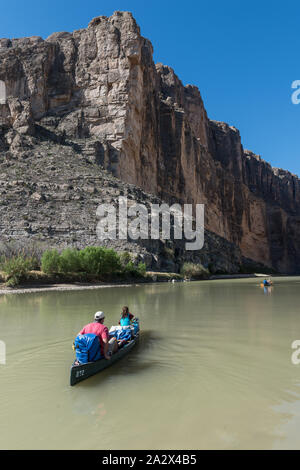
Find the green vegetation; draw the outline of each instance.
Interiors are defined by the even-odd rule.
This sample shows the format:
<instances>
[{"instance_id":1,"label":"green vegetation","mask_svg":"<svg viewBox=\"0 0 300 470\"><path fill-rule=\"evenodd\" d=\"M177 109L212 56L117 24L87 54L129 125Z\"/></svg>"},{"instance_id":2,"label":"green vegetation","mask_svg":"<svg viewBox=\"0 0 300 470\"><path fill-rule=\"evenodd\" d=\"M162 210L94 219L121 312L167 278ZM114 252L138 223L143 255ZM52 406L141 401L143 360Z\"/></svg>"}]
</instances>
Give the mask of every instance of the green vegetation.
<instances>
[{"instance_id":1,"label":"green vegetation","mask_svg":"<svg viewBox=\"0 0 300 470\"><path fill-rule=\"evenodd\" d=\"M3 273L2 277L8 286L12 287L27 279L28 273L33 270L39 269L40 265L40 261L39 261L41 249L40 245L33 245L29 243L25 246L15 241L11 242L0 242L0 249L1 254L0 259L0 269Z\"/></svg>"},{"instance_id":2,"label":"green vegetation","mask_svg":"<svg viewBox=\"0 0 300 470\"><path fill-rule=\"evenodd\" d=\"M6 244L0 257L0 278L9 286L13 287L25 282L43 283L76 282L86 282L101 281L105 282L118 281L128 281L138 279L146 281L157 281L180 280L184 278L193 279L205 279L209 277L209 270L202 265L189 262L183 264L180 274L172 273L162 273L146 272L146 264L138 261L136 255L126 251L119 253L112 249L99 246L90 246L80 250L72 248L65 249L60 252L56 249L44 249L40 247L36 250L32 247L19 247Z\"/></svg>"},{"instance_id":3,"label":"green vegetation","mask_svg":"<svg viewBox=\"0 0 300 470\"><path fill-rule=\"evenodd\" d=\"M102 247L88 247L79 251L78 256L79 266L78 271L82 270L81 271L101 277L111 277L115 275L122 274L123 271L119 255L113 249L109 249Z\"/></svg>"},{"instance_id":4,"label":"green vegetation","mask_svg":"<svg viewBox=\"0 0 300 470\"><path fill-rule=\"evenodd\" d=\"M49 282L54 281L98 281L127 280L133 278L141 278L145 277L146 271L146 265L142 263L135 264L132 255L126 252L119 254L115 250L102 247L96 247L92 246L80 250L68 248L59 253L56 249L45 250L41 255L40 260L35 256L26 255L25 252L10 257L4 256L0 259L0 269L4 275L3 277L7 285L12 287L29 280L43 280L41 274L45 274L44 279ZM40 275L37 271L41 271Z\"/></svg>"},{"instance_id":5,"label":"green vegetation","mask_svg":"<svg viewBox=\"0 0 300 470\"><path fill-rule=\"evenodd\" d=\"M23 256L19 255L20 256L15 256L9 259L7 258L2 258L0 264L0 268L5 274L4 278L6 282L7 286L13 287L17 285L22 281L25 280L28 273L32 267L32 260Z\"/></svg>"},{"instance_id":6,"label":"green vegetation","mask_svg":"<svg viewBox=\"0 0 300 470\"><path fill-rule=\"evenodd\" d=\"M59 254L57 250L53 249L54 250L46 250L43 254L41 260L41 270L44 272L49 274L59 272L59 264L60 266L59 259Z\"/></svg>"},{"instance_id":7,"label":"green vegetation","mask_svg":"<svg viewBox=\"0 0 300 470\"><path fill-rule=\"evenodd\" d=\"M145 263L140 262L136 267L132 261L131 261L125 266L124 271L125 273L131 277L137 278L145 275L146 273L146 267Z\"/></svg>"},{"instance_id":8,"label":"green vegetation","mask_svg":"<svg viewBox=\"0 0 300 470\"><path fill-rule=\"evenodd\" d=\"M132 262L132 256L129 252L125 251L119 254L120 260L121 263L124 268L131 260Z\"/></svg>"},{"instance_id":9,"label":"green vegetation","mask_svg":"<svg viewBox=\"0 0 300 470\"><path fill-rule=\"evenodd\" d=\"M116 278L141 277L145 275L146 267L144 263L140 263L136 266L133 262L129 253L125 253L119 254L112 249L101 247L87 247L81 250L71 249L64 249L60 255L57 250L48 250L43 253L41 267L46 274L55 273L61 273L65 274L72 273L79 273L89 275L97 279L104 280Z\"/></svg>"},{"instance_id":10,"label":"green vegetation","mask_svg":"<svg viewBox=\"0 0 300 470\"><path fill-rule=\"evenodd\" d=\"M189 262L185 262L187 263L184 263L181 269L181 273L185 278L194 279L204 279L208 277L209 275L209 270L204 267L203 265Z\"/></svg>"},{"instance_id":11,"label":"green vegetation","mask_svg":"<svg viewBox=\"0 0 300 470\"><path fill-rule=\"evenodd\" d=\"M20 256L29 260L31 265L33 266L32 269L39 269L40 261L42 254L46 248L44 243L37 242L33 243L29 241L25 244L16 240L6 242L0 241L0 260L3 261L3 258L8 259Z\"/></svg>"}]
</instances>

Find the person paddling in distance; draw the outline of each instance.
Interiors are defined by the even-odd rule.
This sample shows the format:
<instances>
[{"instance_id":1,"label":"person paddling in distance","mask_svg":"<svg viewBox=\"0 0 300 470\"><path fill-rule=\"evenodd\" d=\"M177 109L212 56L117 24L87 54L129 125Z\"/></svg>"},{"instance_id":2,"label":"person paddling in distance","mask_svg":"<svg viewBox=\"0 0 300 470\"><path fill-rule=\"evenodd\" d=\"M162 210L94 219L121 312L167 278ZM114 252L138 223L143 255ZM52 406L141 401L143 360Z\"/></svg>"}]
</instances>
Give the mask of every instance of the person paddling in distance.
<instances>
[{"instance_id":1,"label":"person paddling in distance","mask_svg":"<svg viewBox=\"0 0 300 470\"><path fill-rule=\"evenodd\" d=\"M119 322L120 326L129 326L134 317L134 315L129 312L129 308L126 306L122 307L121 318Z\"/></svg>"},{"instance_id":2,"label":"person paddling in distance","mask_svg":"<svg viewBox=\"0 0 300 470\"><path fill-rule=\"evenodd\" d=\"M94 322L88 324L83 327L83 329L78 333L82 335L85 334L89 334L89 333L97 335L100 341L101 356L110 361L111 356L118 348L117 341L113 338L109 339L109 335L108 328L104 324L105 314L101 311L97 311L94 316Z\"/></svg>"}]
</instances>

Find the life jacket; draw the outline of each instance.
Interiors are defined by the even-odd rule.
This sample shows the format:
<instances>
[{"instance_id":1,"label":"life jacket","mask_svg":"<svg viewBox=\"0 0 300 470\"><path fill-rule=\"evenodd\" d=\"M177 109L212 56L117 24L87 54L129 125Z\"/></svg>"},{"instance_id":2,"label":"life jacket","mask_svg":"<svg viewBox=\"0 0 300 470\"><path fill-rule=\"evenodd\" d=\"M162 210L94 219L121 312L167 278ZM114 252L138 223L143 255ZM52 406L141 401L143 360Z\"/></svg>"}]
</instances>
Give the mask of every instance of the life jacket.
<instances>
[{"instance_id":1,"label":"life jacket","mask_svg":"<svg viewBox=\"0 0 300 470\"><path fill-rule=\"evenodd\" d=\"M120 321L120 325L123 326L129 326L130 324L130 317L128 316L126 317L121 317Z\"/></svg>"},{"instance_id":2,"label":"life jacket","mask_svg":"<svg viewBox=\"0 0 300 470\"><path fill-rule=\"evenodd\" d=\"M100 345L99 337L97 335L90 333L81 335L80 333L75 339L74 345L75 347L76 358L79 363L83 364L89 362L93 362L99 360L101 356Z\"/></svg>"}]
</instances>

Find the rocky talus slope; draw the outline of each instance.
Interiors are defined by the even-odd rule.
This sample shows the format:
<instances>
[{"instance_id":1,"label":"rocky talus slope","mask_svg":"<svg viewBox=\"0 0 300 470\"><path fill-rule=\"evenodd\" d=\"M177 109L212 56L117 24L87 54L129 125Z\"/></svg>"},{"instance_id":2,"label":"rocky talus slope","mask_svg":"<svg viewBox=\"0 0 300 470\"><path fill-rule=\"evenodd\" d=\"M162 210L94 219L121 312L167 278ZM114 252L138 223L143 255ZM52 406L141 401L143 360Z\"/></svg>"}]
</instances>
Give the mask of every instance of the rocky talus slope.
<instances>
[{"instance_id":1,"label":"rocky talus slope","mask_svg":"<svg viewBox=\"0 0 300 470\"><path fill-rule=\"evenodd\" d=\"M300 270L300 186L298 177L286 171L273 168L258 156L243 149L238 130L224 123L209 120L198 89L190 85L184 86L170 67L153 63L151 42L141 36L139 28L129 12L117 12L109 18L101 16L92 20L87 28L76 31L55 33L45 40L39 37L0 40L0 152L1 186L0 225L1 241L14 239L44 243L50 246L83 246L97 243L96 228L96 206L102 202L114 202L119 194L147 203L160 201L198 204L204 202L206 235L204 249L198 252L185 252L180 241L115 242L116 248L133 250L153 268L177 269L184 259L198 260L215 270L234 272L244 263L263 264L282 272L294 273Z\"/></svg>"},{"instance_id":2,"label":"rocky talus slope","mask_svg":"<svg viewBox=\"0 0 300 470\"><path fill-rule=\"evenodd\" d=\"M26 150L19 150L15 157L9 151L0 165L0 189L1 199L0 206L1 216L0 229L1 233L0 252L12 239L16 248L27 246L40 252L49 247L65 248L72 247L82 248L86 246L103 244L121 251L128 251L134 254L137 262L141 261L147 263L148 269L177 272L185 260L201 263L210 267L213 272L237 272L241 264L247 263L251 268L251 261L243 258L239 249L233 244L209 231L205 232L205 245L201 251L185 251L185 240L139 240L135 241L121 240L109 240L99 243L96 232L96 227L99 220L96 213L100 204L110 204L114 206L118 215L118 200L120 196L127 197L128 205L140 203L145 205L150 212L151 204L162 204L162 199L145 192L139 187L121 181L99 166L93 156L87 156L76 143L67 141L63 145L41 140L37 146L30 147Z\"/></svg>"}]
</instances>

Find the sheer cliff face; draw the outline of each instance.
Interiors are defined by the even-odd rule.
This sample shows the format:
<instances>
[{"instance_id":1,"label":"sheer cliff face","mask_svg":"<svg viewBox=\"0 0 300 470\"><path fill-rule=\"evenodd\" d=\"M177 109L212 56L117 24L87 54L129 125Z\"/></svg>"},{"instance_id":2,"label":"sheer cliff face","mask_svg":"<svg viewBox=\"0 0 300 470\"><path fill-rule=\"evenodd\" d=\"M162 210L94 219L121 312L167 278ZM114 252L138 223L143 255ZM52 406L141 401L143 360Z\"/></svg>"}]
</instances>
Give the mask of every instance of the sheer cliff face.
<instances>
[{"instance_id":1,"label":"sheer cliff face","mask_svg":"<svg viewBox=\"0 0 300 470\"><path fill-rule=\"evenodd\" d=\"M55 33L45 40L37 37L0 41L0 151L17 156L21 149L36 147L40 139L63 144L67 138L91 155L101 165L126 183L132 183L168 202L204 203L206 207L206 228L238 246L244 256L263 263L280 271L295 272L300 264L300 186L298 177L282 170L275 169L252 153L243 149L238 131L224 123L208 120L198 88L188 85L184 87L170 67L153 63L151 43L140 35L139 28L130 13L116 12L111 18L99 17L94 19L87 28L70 33Z\"/></svg>"}]
</instances>

